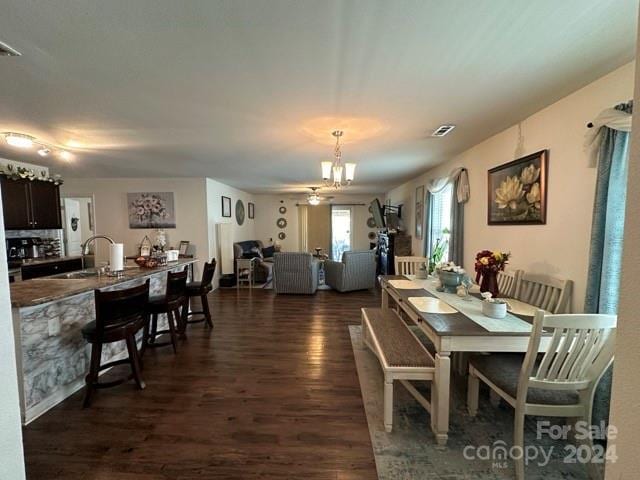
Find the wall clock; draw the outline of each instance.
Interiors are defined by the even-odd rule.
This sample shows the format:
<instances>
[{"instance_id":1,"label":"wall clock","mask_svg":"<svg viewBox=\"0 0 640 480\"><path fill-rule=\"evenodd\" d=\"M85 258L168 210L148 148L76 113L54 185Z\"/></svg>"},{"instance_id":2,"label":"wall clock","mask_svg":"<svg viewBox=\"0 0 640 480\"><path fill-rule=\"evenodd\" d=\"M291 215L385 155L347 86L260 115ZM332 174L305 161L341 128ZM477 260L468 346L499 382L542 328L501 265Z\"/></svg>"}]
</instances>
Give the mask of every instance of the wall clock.
<instances>
[{"instance_id":1,"label":"wall clock","mask_svg":"<svg viewBox=\"0 0 640 480\"><path fill-rule=\"evenodd\" d=\"M245 217L245 210L243 202L239 199L236 203L235 208L235 215L238 225L242 225L244 223Z\"/></svg>"},{"instance_id":2,"label":"wall clock","mask_svg":"<svg viewBox=\"0 0 640 480\"><path fill-rule=\"evenodd\" d=\"M280 240L284 240L286 238L286 234L284 232L280 232L278 235L278 237Z\"/></svg>"},{"instance_id":3,"label":"wall clock","mask_svg":"<svg viewBox=\"0 0 640 480\"><path fill-rule=\"evenodd\" d=\"M278 220L277 218L276 225L279 227L277 228L284 229L287 225L287 220L284 218L279 218Z\"/></svg>"},{"instance_id":4,"label":"wall clock","mask_svg":"<svg viewBox=\"0 0 640 480\"><path fill-rule=\"evenodd\" d=\"M288 209L284 206L280 206L279 209L279 213L282 214L286 214L287 210Z\"/></svg>"}]
</instances>

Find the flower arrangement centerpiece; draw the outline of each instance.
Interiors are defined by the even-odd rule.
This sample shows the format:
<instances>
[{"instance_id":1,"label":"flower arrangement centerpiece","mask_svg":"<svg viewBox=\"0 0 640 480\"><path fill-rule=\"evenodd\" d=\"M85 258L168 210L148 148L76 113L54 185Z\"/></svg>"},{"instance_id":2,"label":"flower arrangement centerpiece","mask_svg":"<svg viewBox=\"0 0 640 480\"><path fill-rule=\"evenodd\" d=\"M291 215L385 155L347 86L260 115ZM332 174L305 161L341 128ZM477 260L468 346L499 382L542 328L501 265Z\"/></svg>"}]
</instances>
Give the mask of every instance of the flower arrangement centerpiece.
<instances>
[{"instance_id":1,"label":"flower arrangement centerpiece","mask_svg":"<svg viewBox=\"0 0 640 480\"><path fill-rule=\"evenodd\" d=\"M498 251L483 250L477 253L475 261L476 283L480 283L480 292L490 292L495 299L499 294L497 275L499 271L503 271L508 263L511 254Z\"/></svg>"},{"instance_id":2,"label":"flower arrangement centerpiece","mask_svg":"<svg viewBox=\"0 0 640 480\"><path fill-rule=\"evenodd\" d=\"M441 285L440 290L451 293L456 293L458 285L460 286L465 275L465 271L462 267L457 265L453 262L440 263L436 268Z\"/></svg>"}]
</instances>

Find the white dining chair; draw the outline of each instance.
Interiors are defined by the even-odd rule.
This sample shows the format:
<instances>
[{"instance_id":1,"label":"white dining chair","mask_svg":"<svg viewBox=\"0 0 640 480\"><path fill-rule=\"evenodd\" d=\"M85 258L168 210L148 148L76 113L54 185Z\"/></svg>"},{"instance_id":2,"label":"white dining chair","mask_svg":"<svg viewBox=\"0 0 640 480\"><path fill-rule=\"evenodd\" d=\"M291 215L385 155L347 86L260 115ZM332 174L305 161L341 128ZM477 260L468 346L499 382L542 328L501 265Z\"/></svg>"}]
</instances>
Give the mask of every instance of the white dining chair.
<instances>
[{"instance_id":1,"label":"white dining chair","mask_svg":"<svg viewBox=\"0 0 640 480\"><path fill-rule=\"evenodd\" d=\"M395 275L415 275L422 265L423 265L429 261L426 257L414 256L395 256Z\"/></svg>"},{"instance_id":2,"label":"white dining chair","mask_svg":"<svg viewBox=\"0 0 640 480\"><path fill-rule=\"evenodd\" d=\"M514 296L515 299L534 306L546 311L554 314L567 313L570 309L570 302L573 284L571 280L557 278L549 276L538 274L523 272L519 280L517 289Z\"/></svg>"},{"instance_id":3,"label":"white dining chair","mask_svg":"<svg viewBox=\"0 0 640 480\"><path fill-rule=\"evenodd\" d=\"M498 288L499 292L502 297L515 297L523 271L521 270L507 270L505 271L498 272L497 278Z\"/></svg>"},{"instance_id":4,"label":"white dining chair","mask_svg":"<svg viewBox=\"0 0 640 480\"><path fill-rule=\"evenodd\" d=\"M469 361L468 398L468 409L471 416L475 416L478 410L479 382L483 382L515 409L514 432L514 446L524 448L524 422L527 415L579 418L591 425L594 394L599 380L613 360L617 316L613 315L587 314L577 314L545 315L544 311L538 310L535 317L526 355L513 354L472 356ZM525 467L524 458L514 458L517 480L523 480ZM548 346L541 360L538 354L542 339L548 340Z\"/></svg>"}]
</instances>

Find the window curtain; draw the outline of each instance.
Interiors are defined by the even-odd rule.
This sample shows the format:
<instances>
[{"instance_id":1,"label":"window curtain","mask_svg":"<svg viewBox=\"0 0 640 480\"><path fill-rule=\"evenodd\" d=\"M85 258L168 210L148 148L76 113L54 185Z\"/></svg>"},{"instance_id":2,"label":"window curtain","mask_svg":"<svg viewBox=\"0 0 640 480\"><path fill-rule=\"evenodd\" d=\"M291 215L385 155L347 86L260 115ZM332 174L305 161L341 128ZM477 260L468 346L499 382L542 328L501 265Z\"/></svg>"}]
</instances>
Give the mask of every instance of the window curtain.
<instances>
[{"instance_id":1,"label":"window curtain","mask_svg":"<svg viewBox=\"0 0 640 480\"><path fill-rule=\"evenodd\" d=\"M619 130L608 127L601 127L600 132L601 137L597 162L597 170L596 189L592 221L591 241L587 287L584 310L588 313L617 313L623 242L628 158L629 133L625 130ZM619 105L614 108L630 117L632 110L632 102Z\"/></svg>"},{"instance_id":2,"label":"window curtain","mask_svg":"<svg viewBox=\"0 0 640 480\"><path fill-rule=\"evenodd\" d=\"M450 183L454 184L452 191L451 228L449 240L450 259L457 265L463 265L464 233L464 204L469 200L470 194L470 189L468 176L468 172L466 168L455 168L447 177L437 178L432 180L427 187L428 191L425 201L425 210L426 216L425 223L427 232L431 231L431 207L433 195L440 192ZM424 247L425 256L429 258L430 254L429 235L427 235Z\"/></svg>"},{"instance_id":3,"label":"window curtain","mask_svg":"<svg viewBox=\"0 0 640 480\"><path fill-rule=\"evenodd\" d=\"M604 126L595 121L591 131L598 127L597 138L592 131L587 136L587 141L590 145L597 144L597 153L596 157L597 171L596 189L593 214L589 264L584 311L588 313L617 313L622 257L627 176L630 121L633 106L630 102L614 107L619 114L611 114L610 109L598 116L616 120ZM608 424L612 376L612 367L608 368L595 390L592 423L597 425L602 421Z\"/></svg>"},{"instance_id":4,"label":"window curtain","mask_svg":"<svg viewBox=\"0 0 640 480\"><path fill-rule=\"evenodd\" d=\"M298 205L298 228L299 230L298 235L299 243L298 247L300 252L309 252L308 243L309 234L308 229L308 225L309 207L306 205Z\"/></svg>"}]
</instances>

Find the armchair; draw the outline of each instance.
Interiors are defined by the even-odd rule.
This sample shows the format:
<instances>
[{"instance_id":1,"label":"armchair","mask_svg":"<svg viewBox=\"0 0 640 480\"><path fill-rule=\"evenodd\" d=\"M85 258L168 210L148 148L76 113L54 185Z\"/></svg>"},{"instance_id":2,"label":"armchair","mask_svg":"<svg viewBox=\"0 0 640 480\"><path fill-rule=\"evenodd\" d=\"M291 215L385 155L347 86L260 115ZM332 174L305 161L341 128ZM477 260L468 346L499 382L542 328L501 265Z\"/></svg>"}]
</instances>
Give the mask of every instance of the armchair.
<instances>
[{"instance_id":1,"label":"armchair","mask_svg":"<svg viewBox=\"0 0 640 480\"><path fill-rule=\"evenodd\" d=\"M274 258L273 276L274 288L277 294L314 294L318 286L318 261L309 253L284 252L282 253L275 253Z\"/></svg>"},{"instance_id":2,"label":"armchair","mask_svg":"<svg viewBox=\"0 0 640 480\"><path fill-rule=\"evenodd\" d=\"M374 249L369 251L351 252L344 252L341 262L327 260L324 265L325 271L325 283L337 291L344 292L374 288L376 276L376 262Z\"/></svg>"}]
</instances>

